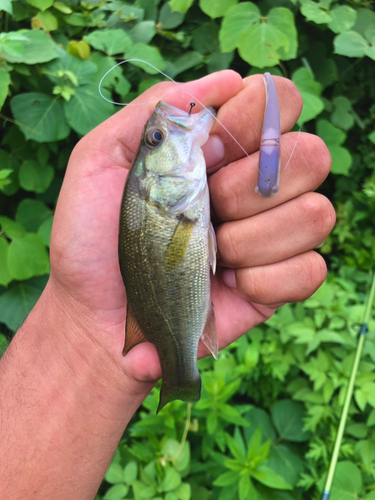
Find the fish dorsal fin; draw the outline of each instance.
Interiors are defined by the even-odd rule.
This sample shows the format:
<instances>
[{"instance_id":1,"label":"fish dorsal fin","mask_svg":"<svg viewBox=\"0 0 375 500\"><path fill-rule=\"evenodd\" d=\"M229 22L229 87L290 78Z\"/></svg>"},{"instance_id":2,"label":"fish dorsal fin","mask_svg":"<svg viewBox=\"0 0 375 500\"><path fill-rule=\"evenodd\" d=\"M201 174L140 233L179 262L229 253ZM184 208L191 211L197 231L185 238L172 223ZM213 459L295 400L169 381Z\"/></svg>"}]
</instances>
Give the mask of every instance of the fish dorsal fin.
<instances>
[{"instance_id":1,"label":"fish dorsal fin","mask_svg":"<svg viewBox=\"0 0 375 500\"><path fill-rule=\"evenodd\" d=\"M195 222L190 220L183 216L182 216L177 225L166 253L164 265L166 270L171 270L181 263L184 257L190 241L190 239Z\"/></svg>"},{"instance_id":2,"label":"fish dorsal fin","mask_svg":"<svg viewBox=\"0 0 375 500\"><path fill-rule=\"evenodd\" d=\"M212 271L215 276L216 268L216 262L217 244L215 232L212 223L210 222L208 230L208 246L209 260L212 270Z\"/></svg>"},{"instance_id":3,"label":"fish dorsal fin","mask_svg":"<svg viewBox=\"0 0 375 500\"><path fill-rule=\"evenodd\" d=\"M210 351L215 359L218 360L218 341L217 334L215 317L213 304L211 303L207 317L205 326L202 334L200 339Z\"/></svg>"},{"instance_id":4,"label":"fish dorsal fin","mask_svg":"<svg viewBox=\"0 0 375 500\"><path fill-rule=\"evenodd\" d=\"M123 350L123 354L124 356L134 347L139 344L148 341L145 337L131 311L129 305L127 305L127 312L125 334L125 344Z\"/></svg>"}]
</instances>

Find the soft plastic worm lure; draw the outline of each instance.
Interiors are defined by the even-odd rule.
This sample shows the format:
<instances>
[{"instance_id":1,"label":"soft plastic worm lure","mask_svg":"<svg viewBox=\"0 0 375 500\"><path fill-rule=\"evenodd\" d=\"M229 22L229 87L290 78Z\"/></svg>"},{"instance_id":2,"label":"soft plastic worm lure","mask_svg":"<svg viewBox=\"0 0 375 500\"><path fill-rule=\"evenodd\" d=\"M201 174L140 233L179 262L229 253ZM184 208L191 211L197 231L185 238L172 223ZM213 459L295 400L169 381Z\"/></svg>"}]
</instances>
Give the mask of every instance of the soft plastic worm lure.
<instances>
[{"instance_id":1,"label":"soft plastic worm lure","mask_svg":"<svg viewBox=\"0 0 375 500\"><path fill-rule=\"evenodd\" d=\"M264 81L266 89L266 103L259 157L258 185L254 190L265 198L269 198L275 195L279 189L280 161L280 113L277 93L274 81L270 73L264 73Z\"/></svg>"}]
</instances>

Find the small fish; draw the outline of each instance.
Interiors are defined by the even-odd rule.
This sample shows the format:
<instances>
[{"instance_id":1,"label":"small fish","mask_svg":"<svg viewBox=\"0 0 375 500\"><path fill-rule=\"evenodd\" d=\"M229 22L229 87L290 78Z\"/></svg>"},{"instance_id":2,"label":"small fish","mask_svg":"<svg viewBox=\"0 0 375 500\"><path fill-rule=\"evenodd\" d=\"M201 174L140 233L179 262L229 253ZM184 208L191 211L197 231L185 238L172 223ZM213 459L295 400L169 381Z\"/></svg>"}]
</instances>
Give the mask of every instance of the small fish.
<instances>
[{"instance_id":1,"label":"small fish","mask_svg":"<svg viewBox=\"0 0 375 500\"><path fill-rule=\"evenodd\" d=\"M119 238L119 262L127 294L127 310L125 343L123 352L125 356L134 346L146 341L153 343L157 349L162 369L162 385L158 410L173 400L196 401L200 398L201 380L197 366L197 351L200 338L217 359L218 345L214 312L210 294L210 265L215 273L216 259L216 238L210 219L210 210L205 161L201 147L207 140L217 112L211 107L192 115L160 101L145 126L140 146L126 182L121 208Z\"/></svg>"},{"instance_id":2,"label":"small fish","mask_svg":"<svg viewBox=\"0 0 375 500\"><path fill-rule=\"evenodd\" d=\"M274 81L270 73L264 73L264 79L266 90L266 104L261 142L259 160L258 186L254 190L265 198L269 198L278 192L279 188L280 158L280 113L277 93Z\"/></svg>"}]
</instances>

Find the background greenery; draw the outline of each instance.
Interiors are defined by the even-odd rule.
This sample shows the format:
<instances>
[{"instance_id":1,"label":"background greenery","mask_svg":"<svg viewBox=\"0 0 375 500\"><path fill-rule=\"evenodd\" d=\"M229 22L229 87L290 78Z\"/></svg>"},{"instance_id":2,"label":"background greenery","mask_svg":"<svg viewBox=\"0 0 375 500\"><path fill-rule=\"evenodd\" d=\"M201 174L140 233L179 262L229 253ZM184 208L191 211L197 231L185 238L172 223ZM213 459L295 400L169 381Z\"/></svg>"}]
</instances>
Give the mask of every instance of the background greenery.
<instances>
[{"instance_id":1,"label":"background greenery","mask_svg":"<svg viewBox=\"0 0 375 500\"><path fill-rule=\"evenodd\" d=\"M204 379L202 399L191 408L180 402L171 403L156 417L158 390L149 396L127 429L96 499L213 500L278 500L319 499L328 465L356 344L355 324L361 321L369 279L368 272L374 263L375 245L373 222L375 211L375 84L375 14L370 1L267 0L255 3L232 0L170 0L103 1L0 0L0 115L1 131L0 172L0 342L3 348L38 299L49 275L48 248L54 209L69 155L79 138L116 111L115 107L99 98L97 88L101 76L120 59L141 57L178 80L190 80L230 66L243 75L267 71L293 79L304 99L304 108L297 127L319 135L326 141L333 158L332 173L320 190L333 200L339 220L333 232L320 249L330 266L329 279L313 297L301 304L283 306L267 324L259 326L221 353L217 362L207 358L198 363ZM375 499L375 322L371 323L360 368L331 500ZM105 95L119 101L128 101L162 78L150 66L128 64L112 72L104 81Z\"/></svg>"}]
</instances>

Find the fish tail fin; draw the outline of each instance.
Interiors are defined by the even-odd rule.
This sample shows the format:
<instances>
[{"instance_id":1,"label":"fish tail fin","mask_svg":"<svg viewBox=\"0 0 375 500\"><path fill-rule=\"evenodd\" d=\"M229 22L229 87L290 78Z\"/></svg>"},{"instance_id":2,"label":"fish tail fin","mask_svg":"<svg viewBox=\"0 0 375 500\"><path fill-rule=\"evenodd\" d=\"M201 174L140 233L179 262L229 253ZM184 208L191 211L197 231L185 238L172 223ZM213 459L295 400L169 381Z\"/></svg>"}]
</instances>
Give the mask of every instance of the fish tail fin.
<instances>
[{"instance_id":1,"label":"fish tail fin","mask_svg":"<svg viewBox=\"0 0 375 500\"><path fill-rule=\"evenodd\" d=\"M194 402L200 400L201 390L201 379L198 374L198 378L183 386L172 386L166 385L163 381L160 393L160 399L158 408L157 413L167 404L175 400L180 400L188 402Z\"/></svg>"}]
</instances>

